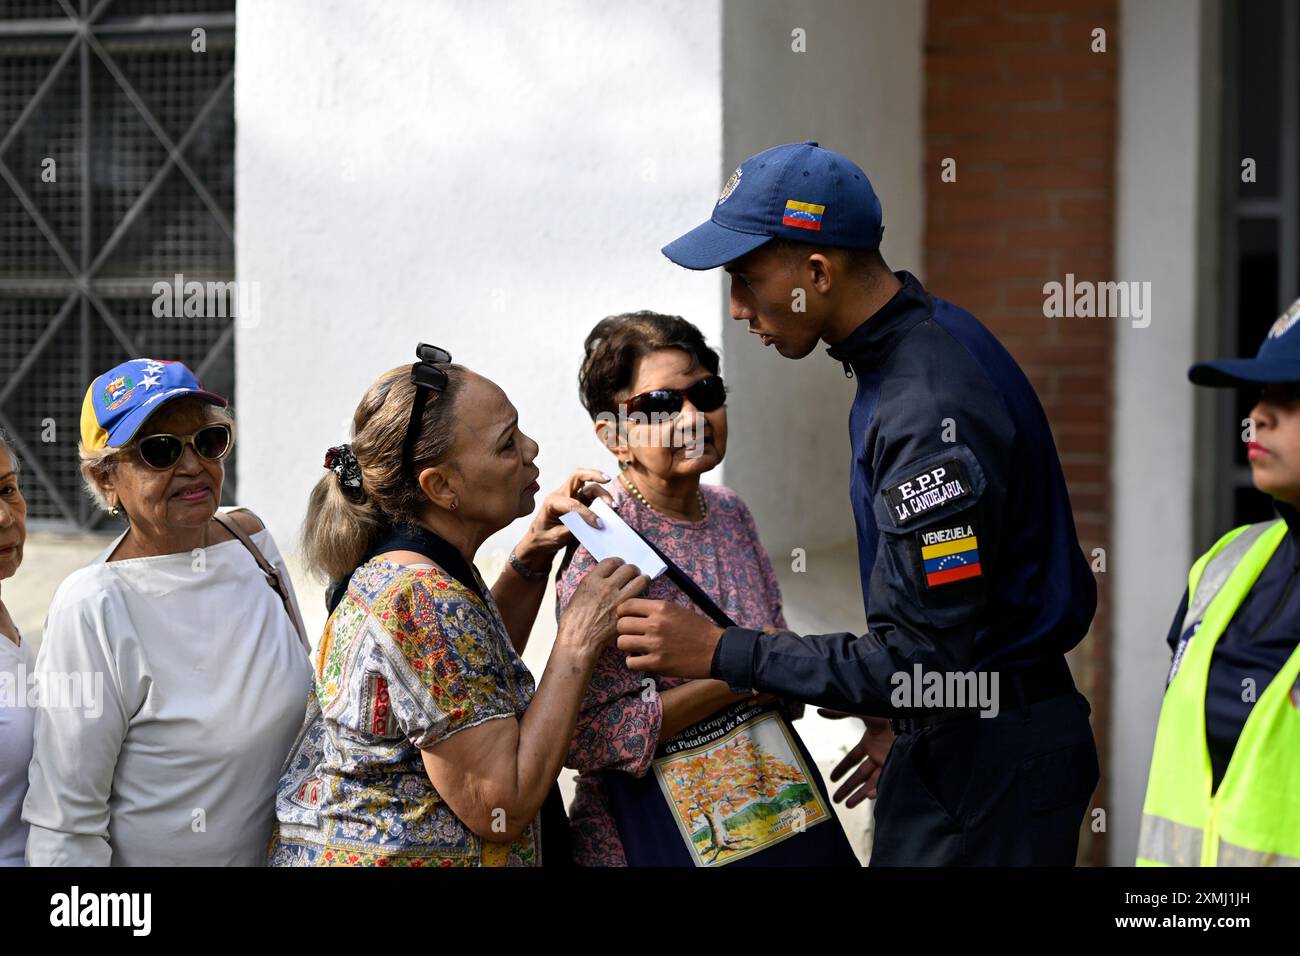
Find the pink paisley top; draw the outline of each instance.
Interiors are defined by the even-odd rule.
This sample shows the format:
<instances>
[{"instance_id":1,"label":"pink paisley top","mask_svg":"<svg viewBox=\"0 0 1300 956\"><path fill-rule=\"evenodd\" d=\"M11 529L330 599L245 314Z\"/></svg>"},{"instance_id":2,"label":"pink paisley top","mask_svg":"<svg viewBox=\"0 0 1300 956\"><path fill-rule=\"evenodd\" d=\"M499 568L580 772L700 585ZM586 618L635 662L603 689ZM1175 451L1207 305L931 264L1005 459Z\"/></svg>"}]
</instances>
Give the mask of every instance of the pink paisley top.
<instances>
[{"instance_id":1,"label":"pink paisley top","mask_svg":"<svg viewBox=\"0 0 1300 956\"><path fill-rule=\"evenodd\" d=\"M579 772L575 798L570 808L575 862L587 866L626 866L622 844L597 769L614 768L640 777L649 772L659 740L663 706L658 694L643 696L642 675L626 668L624 655L612 644L599 656L581 709L566 765ZM615 500L613 508L630 525L664 552L739 625L752 628L785 627L779 585L768 556L761 543L750 511L736 492L724 487L700 485L708 508L704 520L696 522L668 517L641 504L616 478L609 486ZM580 580L597 563L586 549L580 546L557 579L557 616L565 608ZM652 583L645 597L695 608L690 599L664 575ZM653 675L658 692L686 683L683 679Z\"/></svg>"}]
</instances>

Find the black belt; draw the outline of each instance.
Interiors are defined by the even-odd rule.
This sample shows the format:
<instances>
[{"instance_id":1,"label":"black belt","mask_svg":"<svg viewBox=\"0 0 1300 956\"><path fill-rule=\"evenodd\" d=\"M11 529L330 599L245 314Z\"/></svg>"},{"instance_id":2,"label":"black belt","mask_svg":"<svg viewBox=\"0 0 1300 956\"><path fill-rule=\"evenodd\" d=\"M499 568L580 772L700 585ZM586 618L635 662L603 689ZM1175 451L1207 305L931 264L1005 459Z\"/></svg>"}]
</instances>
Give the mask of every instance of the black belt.
<instances>
[{"instance_id":1,"label":"black belt","mask_svg":"<svg viewBox=\"0 0 1300 956\"><path fill-rule=\"evenodd\" d=\"M1021 709L1040 702L1071 693L1075 690L1075 685L1064 655L1040 660L1026 667L1014 670L998 671L998 705L999 713ZM892 728L896 735L914 733L924 728L959 720L979 718L981 711L976 708L936 710L926 713L891 719Z\"/></svg>"}]
</instances>

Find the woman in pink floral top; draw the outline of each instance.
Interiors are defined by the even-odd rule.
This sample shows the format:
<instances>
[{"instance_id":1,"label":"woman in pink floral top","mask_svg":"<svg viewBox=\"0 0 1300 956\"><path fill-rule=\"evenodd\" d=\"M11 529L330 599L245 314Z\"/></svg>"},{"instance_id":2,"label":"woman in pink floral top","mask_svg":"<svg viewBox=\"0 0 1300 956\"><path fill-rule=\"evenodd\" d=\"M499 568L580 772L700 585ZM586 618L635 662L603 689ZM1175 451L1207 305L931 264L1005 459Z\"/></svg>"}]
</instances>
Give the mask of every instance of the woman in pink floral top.
<instances>
[{"instance_id":1,"label":"woman in pink floral top","mask_svg":"<svg viewBox=\"0 0 1300 956\"><path fill-rule=\"evenodd\" d=\"M580 375L581 398L595 421L597 435L619 461L620 475L610 485L615 511L694 580L741 627L783 627L782 599L772 564L761 543L750 510L734 491L699 480L720 463L727 447L726 392L718 375L718 355L706 345L697 328L680 318L645 312L611 317L601 321L588 336ZM722 681L655 676L653 691L647 678L626 668L625 656L613 645L604 648L594 667L566 764L580 772L570 813L576 862L588 866L628 866L616 806L611 805L610 771L645 779L656 764L663 764L661 744L682 733L685 738L699 729L695 726L729 708L753 712L772 698L735 693ZM721 812L688 794L675 801L686 810L677 819L687 845L708 851L693 855L696 865L712 865L755 854L793 834L782 830L756 836L751 832L756 818L792 806L788 793L805 793L809 780L821 786L820 804L816 795L802 797L808 806L796 810L805 821L830 822L817 845L823 849L837 827L815 766L804 767L796 737L782 751L805 791L789 790L783 797L768 793L761 811L740 812L741 802L732 794L721 803L735 818L749 821L745 837L736 836L744 826L724 824ZM557 577L557 613L562 613L580 581L597 562L585 548L579 547ZM693 607L691 600L665 575L656 579L645 596ZM856 862L841 830L833 862ZM773 762L758 764L758 777L774 778ZM715 781L700 781L699 790L709 790ZM622 819L625 832L639 821ZM760 798L747 795L745 806Z\"/></svg>"},{"instance_id":2,"label":"woman in pink floral top","mask_svg":"<svg viewBox=\"0 0 1300 956\"><path fill-rule=\"evenodd\" d=\"M741 626L759 628L770 626L785 627L779 586L747 506L733 490L701 485L708 511L702 521L693 522L660 514L639 503L617 479L611 486L616 510L627 523L654 543L706 591ZM610 767L641 776L648 771L663 731L667 691L690 684L715 686L697 688L699 701L715 702L714 709L745 697L731 693L724 683L655 676L657 695L643 695L642 677L626 668L623 654L613 645L605 648L594 666L590 688L584 700L566 765L581 772ZM584 772L578 777L576 798L570 809L576 861L586 866L625 866L622 846L598 776ZM580 547L557 581L558 609L563 610L581 578L597 563L586 549ZM690 607L692 602L665 576L658 577L643 597L671 601Z\"/></svg>"}]
</instances>

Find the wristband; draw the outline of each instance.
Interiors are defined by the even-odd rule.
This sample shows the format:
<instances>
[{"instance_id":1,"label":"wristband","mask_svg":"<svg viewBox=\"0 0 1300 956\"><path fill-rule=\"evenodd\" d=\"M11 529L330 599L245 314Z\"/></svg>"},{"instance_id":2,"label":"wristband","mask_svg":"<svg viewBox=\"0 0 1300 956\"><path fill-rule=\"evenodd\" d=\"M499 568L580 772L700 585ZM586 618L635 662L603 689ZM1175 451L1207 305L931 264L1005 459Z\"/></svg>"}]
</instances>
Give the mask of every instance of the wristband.
<instances>
[{"instance_id":1,"label":"wristband","mask_svg":"<svg viewBox=\"0 0 1300 956\"><path fill-rule=\"evenodd\" d=\"M549 579L550 569L550 565L543 571L535 571L527 567L518 557L512 548L508 559L511 566L520 576L527 580L534 581ZM553 561L554 555L551 556Z\"/></svg>"}]
</instances>

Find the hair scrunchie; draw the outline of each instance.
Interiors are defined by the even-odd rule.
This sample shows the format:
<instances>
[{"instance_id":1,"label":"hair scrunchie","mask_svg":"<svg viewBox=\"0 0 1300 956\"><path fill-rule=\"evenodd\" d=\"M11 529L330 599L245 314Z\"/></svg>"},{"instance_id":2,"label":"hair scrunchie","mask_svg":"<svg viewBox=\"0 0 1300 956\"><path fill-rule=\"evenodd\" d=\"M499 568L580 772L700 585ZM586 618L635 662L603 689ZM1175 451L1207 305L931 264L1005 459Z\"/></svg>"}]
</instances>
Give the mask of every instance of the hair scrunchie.
<instances>
[{"instance_id":1,"label":"hair scrunchie","mask_svg":"<svg viewBox=\"0 0 1300 956\"><path fill-rule=\"evenodd\" d=\"M348 443L328 448L324 461L324 467L332 471L343 488L348 491L359 493L362 487L362 478L359 464Z\"/></svg>"}]
</instances>

